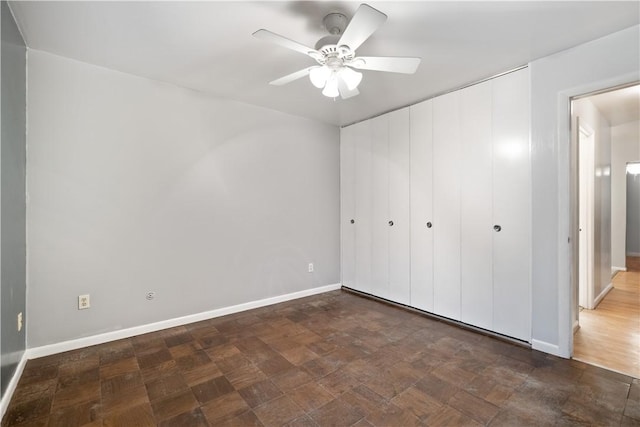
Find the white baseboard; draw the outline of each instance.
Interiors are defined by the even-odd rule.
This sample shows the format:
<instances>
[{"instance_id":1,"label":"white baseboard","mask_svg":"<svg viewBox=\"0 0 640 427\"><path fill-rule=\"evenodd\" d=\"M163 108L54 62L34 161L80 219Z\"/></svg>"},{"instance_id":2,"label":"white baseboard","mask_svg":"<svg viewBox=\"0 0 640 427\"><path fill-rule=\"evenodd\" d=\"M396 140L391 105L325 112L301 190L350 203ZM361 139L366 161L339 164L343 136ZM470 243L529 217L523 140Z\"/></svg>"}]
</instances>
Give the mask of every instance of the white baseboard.
<instances>
[{"instance_id":1,"label":"white baseboard","mask_svg":"<svg viewBox=\"0 0 640 427\"><path fill-rule=\"evenodd\" d=\"M607 294L609 292L613 289L613 287L612 283L609 283L605 289L595 298L594 303L594 310L604 298Z\"/></svg>"},{"instance_id":2,"label":"white baseboard","mask_svg":"<svg viewBox=\"0 0 640 427\"><path fill-rule=\"evenodd\" d=\"M580 326L578 321L574 321L573 326L573 333L575 334L580 328Z\"/></svg>"},{"instance_id":3,"label":"white baseboard","mask_svg":"<svg viewBox=\"0 0 640 427\"><path fill-rule=\"evenodd\" d=\"M31 348L26 351L27 359L33 359L76 349L113 341L160 330L236 313L296 299L340 289L342 284L338 283L291 293L213 310L175 318L153 323L100 334L43 346Z\"/></svg>"},{"instance_id":4,"label":"white baseboard","mask_svg":"<svg viewBox=\"0 0 640 427\"><path fill-rule=\"evenodd\" d=\"M562 354L561 354L559 346L557 345L534 339L531 340L532 349L557 356L567 358Z\"/></svg>"},{"instance_id":5,"label":"white baseboard","mask_svg":"<svg viewBox=\"0 0 640 427\"><path fill-rule=\"evenodd\" d=\"M28 358L26 350L22 355L22 356L10 381L0 401L0 420L3 418L8 408L11 399L13 395L26 365Z\"/></svg>"},{"instance_id":6,"label":"white baseboard","mask_svg":"<svg viewBox=\"0 0 640 427\"><path fill-rule=\"evenodd\" d=\"M627 270L627 268L625 267L621 267L613 266L611 267L612 273L612 278L616 273L621 272L626 272Z\"/></svg>"},{"instance_id":7,"label":"white baseboard","mask_svg":"<svg viewBox=\"0 0 640 427\"><path fill-rule=\"evenodd\" d=\"M640 253L634 252L630 252L625 254L627 255L625 256L634 257L640 257Z\"/></svg>"}]
</instances>

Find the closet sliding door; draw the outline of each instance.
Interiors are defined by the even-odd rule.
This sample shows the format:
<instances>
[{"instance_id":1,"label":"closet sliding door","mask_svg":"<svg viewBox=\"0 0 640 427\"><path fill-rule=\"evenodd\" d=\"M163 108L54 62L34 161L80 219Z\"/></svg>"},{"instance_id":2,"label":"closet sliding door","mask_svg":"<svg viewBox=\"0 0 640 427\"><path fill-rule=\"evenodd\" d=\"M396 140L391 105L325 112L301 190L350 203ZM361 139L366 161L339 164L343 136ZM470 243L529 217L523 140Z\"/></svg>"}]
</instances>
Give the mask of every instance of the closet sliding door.
<instances>
[{"instance_id":1,"label":"closet sliding door","mask_svg":"<svg viewBox=\"0 0 640 427\"><path fill-rule=\"evenodd\" d=\"M388 195L389 207L388 227L389 239L389 252L388 256L389 268L389 285L388 299L404 304L410 304L410 155L410 118L409 107L389 113L389 146L388 155L389 189Z\"/></svg>"},{"instance_id":2,"label":"closet sliding door","mask_svg":"<svg viewBox=\"0 0 640 427\"><path fill-rule=\"evenodd\" d=\"M434 312L433 259L434 254L433 243L434 228L433 209L433 101L429 100L410 107L410 190L411 206L410 210L411 220L410 246L411 254L410 276L411 290L411 306L430 312Z\"/></svg>"},{"instance_id":3,"label":"closet sliding door","mask_svg":"<svg viewBox=\"0 0 640 427\"><path fill-rule=\"evenodd\" d=\"M372 287L371 294L390 300L389 283L389 164L388 160L389 154L389 115L385 114L369 120L371 132L372 170L371 176L372 186L372 238L371 279Z\"/></svg>"},{"instance_id":4,"label":"closet sliding door","mask_svg":"<svg viewBox=\"0 0 640 427\"><path fill-rule=\"evenodd\" d=\"M460 164L461 194L461 320L466 323L486 329L492 329L493 321L492 232L493 234L492 212L492 80L460 90L461 151Z\"/></svg>"},{"instance_id":5,"label":"closet sliding door","mask_svg":"<svg viewBox=\"0 0 640 427\"><path fill-rule=\"evenodd\" d=\"M341 129L340 136L340 162L341 220L341 285L354 289L355 283L355 171L355 130L354 125Z\"/></svg>"},{"instance_id":6,"label":"closet sliding door","mask_svg":"<svg viewBox=\"0 0 640 427\"><path fill-rule=\"evenodd\" d=\"M494 207L493 220L496 228L493 233L494 319L494 331L526 341L530 341L531 335L530 281L531 211L529 128L529 69L524 69L493 80L493 203Z\"/></svg>"},{"instance_id":7,"label":"closet sliding door","mask_svg":"<svg viewBox=\"0 0 640 427\"><path fill-rule=\"evenodd\" d=\"M460 320L460 268L460 229L461 179L460 175L461 141L459 98L461 94L457 91L436 98L433 102L433 216L434 255L433 260L434 313L451 319Z\"/></svg>"},{"instance_id":8,"label":"closet sliding door","mask_svg":"<svg viewBox=\"0 0 640 427\"><path fill-rule=\"evenodd\" d=\"M372 294L371 277L372 245L373 244L371 231L372 227L372 146L370 126L370 122L366 121L352 125L354 142L355 166L354 184L355 216L354 230L355 236L355 272L354 289Z\"/></svg>"},{"instance_id":9,"label":"closet sliding door","mask_svg":"<svg viewBox=\"0 0 640 427\"><path fill-rule=\"evenodd\" d=\"M370 293L395 302L410 304L410 193L409 170L410 152L409 129L409 109L404 109L374 118L369 121L371 134L371 198L372 202L371 223L371 284Z\"/></svg>"}]
</instances>

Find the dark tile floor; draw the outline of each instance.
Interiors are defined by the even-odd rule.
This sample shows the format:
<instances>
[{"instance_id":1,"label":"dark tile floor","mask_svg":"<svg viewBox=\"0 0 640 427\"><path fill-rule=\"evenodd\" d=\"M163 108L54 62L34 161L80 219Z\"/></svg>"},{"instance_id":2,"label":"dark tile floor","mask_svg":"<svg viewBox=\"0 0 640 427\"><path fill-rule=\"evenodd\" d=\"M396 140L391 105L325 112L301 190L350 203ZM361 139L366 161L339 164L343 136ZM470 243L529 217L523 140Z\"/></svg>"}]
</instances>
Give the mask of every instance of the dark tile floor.
<instances>
[{"instance_id":1,"label":"dark tile floor","mask_svg":"<svg viewBox=\"0 0 640 427\"><path fill-rule=\"evenodd\" d=\"M549 356L462 329L385 304L340 291L333 292L61 354L29 361L1 426L204 426L208 425L259 426L335 426L488 425L511 426L540 425L640 425L640 383L635 379L581 363Z\"/></svg>"}]
</instances>

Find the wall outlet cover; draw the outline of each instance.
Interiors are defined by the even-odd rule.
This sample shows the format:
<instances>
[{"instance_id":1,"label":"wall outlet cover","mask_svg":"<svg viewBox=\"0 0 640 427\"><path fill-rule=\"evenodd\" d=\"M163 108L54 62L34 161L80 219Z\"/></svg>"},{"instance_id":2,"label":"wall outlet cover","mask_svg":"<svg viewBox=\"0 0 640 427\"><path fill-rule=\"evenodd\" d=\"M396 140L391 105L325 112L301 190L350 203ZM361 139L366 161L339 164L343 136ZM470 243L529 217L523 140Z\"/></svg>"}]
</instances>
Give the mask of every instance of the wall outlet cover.
<instances>
[{"instance_id":1,"label":"wall outlet cover","mask_svg":"<svg viewBox=\"0 0 640 427\"><path fill-rule=\"evenodd\" d=\"M90 297L89 293L84 295L79 295L78 298L78 310L81 310L90 308Z\"/></svg>"}]
</instances>

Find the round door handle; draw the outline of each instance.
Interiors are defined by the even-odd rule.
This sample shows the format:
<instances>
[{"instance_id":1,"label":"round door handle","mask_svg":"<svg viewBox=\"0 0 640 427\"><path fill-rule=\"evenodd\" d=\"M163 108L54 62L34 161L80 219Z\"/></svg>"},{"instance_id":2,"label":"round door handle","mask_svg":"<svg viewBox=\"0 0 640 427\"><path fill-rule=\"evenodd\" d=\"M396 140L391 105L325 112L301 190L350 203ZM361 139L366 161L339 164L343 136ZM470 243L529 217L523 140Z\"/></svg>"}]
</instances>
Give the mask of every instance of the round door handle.
<instances>
[{"instance_id":1,"label":"round door handle","mask_svg":"<svg viewBox=\"0 0 640 427\"><path fill-rule=\"evenodd\" d=\"M394 222L393 221L389 221L388 224L389 226L393 226L394 224Z\"/></svg>"},{"instance_id":2,"label":"round door handle","mask_svg":"<svg viewBox=\"0 0 640 427\"><path fill-rule=\"evenodd\" d=\"M493 231L500 232L502 228L501 227L500 225L494 225L493 229L495 230Z\"/></svg>"},{"instance_id":3,"label":"round door handle","mask_svg":"<svg viewBox=\"0 0 640 427\"><path fill-rule=\"evenodd\" d=\"M350 221L351 224L354 224L355 222L354 218L353 220L352 218Z\"/></svg>"},{"instance_id":4,"label":"round door handle","mask_svg":"<svg viewBox=\"0 0 640 427\"><path fill-rule=\"evenodd\" d=\"M427 222L426 224L427 228L432 228L432 224L431 222Z\"/></svg>"}]
</instances>

